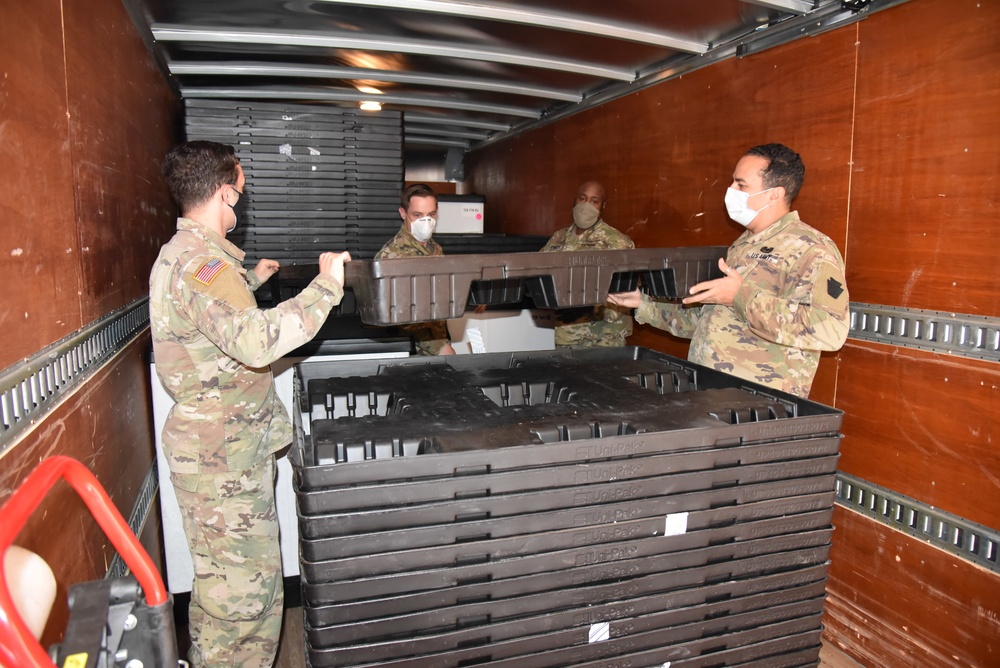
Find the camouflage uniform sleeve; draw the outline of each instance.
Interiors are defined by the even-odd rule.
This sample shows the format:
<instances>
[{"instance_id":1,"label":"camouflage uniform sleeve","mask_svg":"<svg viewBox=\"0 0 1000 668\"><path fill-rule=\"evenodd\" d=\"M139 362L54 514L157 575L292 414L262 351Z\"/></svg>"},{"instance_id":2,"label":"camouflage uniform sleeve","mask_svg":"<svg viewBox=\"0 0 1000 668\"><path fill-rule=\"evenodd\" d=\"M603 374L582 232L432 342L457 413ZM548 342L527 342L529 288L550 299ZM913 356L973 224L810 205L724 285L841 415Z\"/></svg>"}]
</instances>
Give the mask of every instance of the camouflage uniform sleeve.
<instances>
[{"instance_id":1,"label":"camouflage uniform sleeve","mask_svg":"<svg viewBox=\"0 0 1000 668\"><path fill-rule=\"evenodd\" d=\"M343 297L343 289L331 278L319 275L295 297L267 310L258 309L244 277L230 262L203 256L189 262L174 287L174 299L180 309L186 312L199 331L228 356L249 367L264 367L312 339L317 333L332 309ZM220 260L225 266L214 272L204 269L213 260Z\"/></svg>"},{"instance_id":2,"label":"camouflage uniform sleeve","mask_svg":"<svg viewBox=\"0 0 1000 668\"><path fill-rule=\"evenodd\" d=\"M846 340L849 328L849 296L846 286L842 260L823 249L818 248L802 257L785 279L788 289L777 295L761 286L750 272L734 299L733 308L754 334L774 343L809 350L839 350Z\"/></svg>"},{"instance_id":3,"label":"camouflage uniform sleeve","mask_svg":"<svg viewBox=\"0 0 1000 668\"><path fill-rule=\"evenodd\" d=\"M251 292L256 292L263 283L252 269L246 271L246 276L245 274L246 281Z\"/></svg>"},{"instance_id":4,"label":"camouflage uniform sleeve","mask_svg":"<svg viewBox=\"0 0 1000 668\"><path fill-rule=\"evenodd\" d=\"M563 250L565 244L566 236L570 228L566 228L556 232L539 252L555 252Z\"/></svg>"},{"instance_id":5,"label":"camouflage uniform sleeve","mask_svg":"<svg viewBox=\"0 0 1000 668\"><path fill-rule=\"evenodd\" d=\"M674 335L686 338L691 338L695 332L701 313L701 306L688 307L676 302L655 302L647 294L642 294L640 306L635 310L635 321L641 324L647 324L667 331Z\"/></svg>"}]
</instances>

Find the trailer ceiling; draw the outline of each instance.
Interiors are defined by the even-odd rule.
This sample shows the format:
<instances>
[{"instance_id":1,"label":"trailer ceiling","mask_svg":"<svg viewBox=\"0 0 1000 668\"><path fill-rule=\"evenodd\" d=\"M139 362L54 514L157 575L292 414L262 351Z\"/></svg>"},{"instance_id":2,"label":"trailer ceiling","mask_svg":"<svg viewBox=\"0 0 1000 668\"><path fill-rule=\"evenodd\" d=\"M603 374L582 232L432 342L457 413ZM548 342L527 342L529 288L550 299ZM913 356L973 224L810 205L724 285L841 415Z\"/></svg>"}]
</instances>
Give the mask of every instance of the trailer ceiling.
<instances>
[{"instance_id":1,"label":"trailer ceiling","mask_svg":"<svg viewBox=\"0 0 1000 668\"><path fill-rule=\"evenodd\" d=\"M280 101L356 106L367 100L404 113L406 151L469 149L573 113L724 58L743 55L838 26L903 0L562 0L484 1L424 0L124 0L135 20L151 40L153 52L170 74L183 98Z\"/></svg>"}]
</instances>

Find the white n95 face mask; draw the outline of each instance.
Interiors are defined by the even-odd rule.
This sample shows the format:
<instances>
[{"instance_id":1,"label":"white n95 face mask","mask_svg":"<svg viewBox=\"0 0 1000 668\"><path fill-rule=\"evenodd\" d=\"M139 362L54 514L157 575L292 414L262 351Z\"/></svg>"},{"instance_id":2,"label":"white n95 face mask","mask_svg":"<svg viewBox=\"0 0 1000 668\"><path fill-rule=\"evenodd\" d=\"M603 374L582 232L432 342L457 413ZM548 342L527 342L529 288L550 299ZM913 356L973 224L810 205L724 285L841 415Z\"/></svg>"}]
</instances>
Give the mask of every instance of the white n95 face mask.
<instances>
[{"instance_id":1,"label":"white n95 face mask","mask_svg":"<svg viewBox=\"0 0 1000 668\"><path fill-rule=\"evenodd\" d=\"M748 197L768 191L774 188L770 188L754 193L748 193L729 187L725 196L725 203L727 212L731 219L745 227L752 223L756 216L765 208L771 204L768 204L760 210L754 210L748 207Z\"/></svg>"},{"instance_id":2,"label":"white n95 face mask","mask_svg":"<svg viewBox=\"0 0 1000 668\"><path fill-rule=\"evenodd\" d=\"M436 219L426 216L415 220L411 224L411 233L418 241L425 242L431 239L436 227Z\"/></svg>"}]
</instances>

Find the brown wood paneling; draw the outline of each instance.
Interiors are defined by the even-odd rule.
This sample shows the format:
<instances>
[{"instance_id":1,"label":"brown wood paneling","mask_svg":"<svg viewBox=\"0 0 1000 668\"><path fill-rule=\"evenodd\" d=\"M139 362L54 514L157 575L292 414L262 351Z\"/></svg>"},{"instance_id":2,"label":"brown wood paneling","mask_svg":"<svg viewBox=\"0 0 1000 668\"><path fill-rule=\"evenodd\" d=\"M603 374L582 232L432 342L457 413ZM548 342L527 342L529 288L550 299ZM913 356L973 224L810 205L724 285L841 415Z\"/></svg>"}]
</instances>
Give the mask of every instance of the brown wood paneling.
<instances>
[{"instance_id":1,"label":"brown wood paneling","mask_svg":"<svg viewBox=\"0 0 1000 668\"><path fill-rule=\"evenodd\" d=\"M145 398L149 396L148 364L144 360L149 337L141 337L86 383L5 454L0 472L0 505L4 502L40 461L56 454L74 457L87 466L102 484L120 512L127 519L136 500L137 494L153 460L151 408ZM115 552L77 495L67 484L59 483L45 499L18 537L17 543L40 554L54 570L59 587L59 598L45 636L48 642L56 641L66 622L65 594L67 585L103 577Z\"/></svg>"},{"instance_id":2,"label":"brown wood paneling","mask_svg":"<svg viewBox=\"0 0 1000 668\"><path fill-rule=\"evenodd\" d=\"M4 63L0 84L0 226L0 273L4 278L3 296L0 302L0 370L39 350L38 342L51 343L78 329L83 324L79 307L81 287L79 249L75 233L72 166L66 149L68 130L62 35L61 1L41 0L30 3L5 3L0 28L0 62Z\"/></svg>"},{"instance_id":3,"label":"brown wood paneling","mask_svg":"<svg viewBox=\"0 0 1000 668\"><path fill-rule=\"evenodd\" d=\"M1000 3L962 0L945 4L918 0L892 11L877 14L859 24L858 102L851 200L851 235L848 253L848 281L854 301L993 316L1000 315L1000 272L995 270L1000 244L996 221L1000 167L1000 70L996 63L1000 50Z\"/></svg>"},{"instance_id":4,"label":"brown wood paneling","mask_svg":"<svg viewBox=\"0 0 1000 668\"><path fill-rule=\"evenodd\" d=\"M843 430L845 435L839 469L989 527L1000 527L1000 503L983 501L1000 498L1000 453L995 444L997 416L1000 412L1000 366L957 357L851 340L841 352L838 406L845 411Z\"/></svg>"},{"instance_id":5,"label":"brown wood paneling","mask_svg":"<svg viewBox=\"0 0 1000 668\"><path fill-rule=\"evenodd\" d=\"M178 102L136 32L122 2L66 3L67 94L70 116L70 149L73 159L77 224L84 285L82 304L84 322L90 322L148 293L149 270L162 244L173 234L176 210L159 170L160 162L177 138L174 121L180 114Z\"/></svg>"},{"instance_id":6,"label":"brown wood paneling","mask_svg":"<svg viewBox=\"0 0 1000 668\"><path fill-rule=\"evenodd\" d=\"M983 668L1000 665L1000 576L853 512L837 507L834 516L835 529L831 554L831 568L824 622L826 639L847 652L864 666L884 668L913 668L965 666Z\"/></svg>"},{"instance_id":7,"label":"brown wood paneling","mask_svg":"<svg viewBox=\"0 0 1000 668\"><path fill-rule=\"evenodd\" d=\"M496 211L504 233L548 234L571 223L570 211L578 183L591 178L602 181L608 190L607 222L631 235L640 247L729 244L742 230L726 216L723 200L737 159L752 145L773 141L786 143L802 154L808 170L805 185L797 204L804 219L830 235L841 247L845 244L856 39L853 27L794 43L742 59L730 59L472 153L467 157L468 190L486 195L492 215Z\"/></svg>"},{"instance_id":8,"label":"brown wood paneling","mask_svg":"<svg viewBox=\"0 0 1000 668\"><path fill-rule=\"evenodd\" d=\"M556 199L550 191L552 187L553 166L558 159L554 152L553 126L546 126L531 132L505 141L489 149L472 153L466 156L467 191L486 196L486 213L483 226L487 232L501 232L509 234L549 235L561 226L553 222L553 203ZM575 183L565 197L570 208L579 183Z\"/></svg>"}]
</instances>

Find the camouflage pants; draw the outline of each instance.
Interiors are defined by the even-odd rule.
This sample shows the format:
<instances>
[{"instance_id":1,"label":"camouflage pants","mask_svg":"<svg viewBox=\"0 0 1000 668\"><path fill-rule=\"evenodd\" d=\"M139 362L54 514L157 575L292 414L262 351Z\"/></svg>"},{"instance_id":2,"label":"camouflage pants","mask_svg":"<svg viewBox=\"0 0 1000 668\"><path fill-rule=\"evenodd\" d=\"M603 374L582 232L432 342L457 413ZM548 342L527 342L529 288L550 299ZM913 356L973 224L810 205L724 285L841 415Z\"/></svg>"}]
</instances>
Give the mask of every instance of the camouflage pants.
<instances>
[{"instance_id":1,"label":"camouflage pants","mask_svg":"<svg viewBox=\"0 0 1000 668\"><path fill-rule=\"evenodd\" d=\"M192 645L188 657L193 668L271 668L276 655L283 614L283 588L278 528L274 495L275 465L272 457L252 469L216 475L173 475L172 479L181 511L184 529L192 556L195 576L189 610L189 622Z\"/></svg>"}]
</instances>

